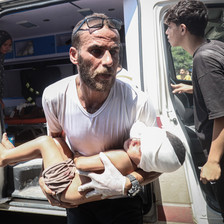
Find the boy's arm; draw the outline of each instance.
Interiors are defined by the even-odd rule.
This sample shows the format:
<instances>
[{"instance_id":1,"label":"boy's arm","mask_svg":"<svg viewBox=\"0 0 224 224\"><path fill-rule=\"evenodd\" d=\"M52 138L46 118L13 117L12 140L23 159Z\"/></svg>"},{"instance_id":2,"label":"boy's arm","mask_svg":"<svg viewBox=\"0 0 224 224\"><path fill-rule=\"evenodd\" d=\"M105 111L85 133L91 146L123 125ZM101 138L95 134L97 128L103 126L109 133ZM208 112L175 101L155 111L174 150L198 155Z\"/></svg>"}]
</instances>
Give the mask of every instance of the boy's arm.
<instances>
[{"instance_id":1,"label":"boy's arm","mask_svg":"<svg viewBox=\"0 0 224 224\"><path fill-rule=\"evenodd\" d=\"M154 181L156 179L161 175L161 173L153 172L146 172L140 169L136 170L137 166L132 162L127 153L123 150L109 150L111 151L104 152L114 166L125 176L129 174L131 174L138 180L141 185L144 185ZM97 171L104 170L104 166L101 160L100 159L99 155L93 155L95 156L85 157L81 156L77 158L74 159L75 161L76 166L79 170L91 172ZM127 194L127 192L132 186L132 185L130 181L126 176L126 181L124 189L124 193Z\"/></svg>"},{"instance_id":2,"label":"boy's arm","mask_svg":"<svg viewBox=\"0 0 224 224\"><path fill-rule=\"evenodd\" d=\"M136 165L132 162L128 155L125 151L120 149L121 150L111 150L104 152L106 155L110 160L115 167L124 175L126 175L130 173L136 169ZM81 156L75 157L74 160L77 169L84 171L93 172L100 171L104 170L104 166L101 160L100 159L99 154L96 155L87 157Z\"/></svg>"},{"instance_id":3,"label":"boy's arm","mask_svg":"<svg viewBox=\"0 0 224 224\"><path fill-rule=\"evenodd\" d=\"M214 120L212 141L208 158L208 160L201 170L201 174L200 177L201 181L205 184L209 181L215 181L219 179L221 174L220 162L222 157L224 153L224 117L222 117Z\"/></svg>"}]
</instances>

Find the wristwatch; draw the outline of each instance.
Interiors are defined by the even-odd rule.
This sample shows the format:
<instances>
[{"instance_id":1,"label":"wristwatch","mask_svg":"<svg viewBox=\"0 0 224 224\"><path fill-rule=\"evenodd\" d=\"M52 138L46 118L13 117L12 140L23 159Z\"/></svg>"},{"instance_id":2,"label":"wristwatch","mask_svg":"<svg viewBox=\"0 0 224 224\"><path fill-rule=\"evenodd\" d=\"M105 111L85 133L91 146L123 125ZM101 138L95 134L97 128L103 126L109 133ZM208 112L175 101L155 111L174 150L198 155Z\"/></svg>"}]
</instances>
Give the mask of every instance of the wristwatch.
<instances>
[{"instance_id":1,"label":"wristwatch","mask_svg":"<svg viewBox=\"0 0 224 224\"><path fill-rule=\"evenodd\" d=\"M137 194L142 190L142 188L139 182L138 181L133 175L130 174L126 176L130 181L132 185L131 189L128 190L127 194L129 197L133 197Z\"/></svg>"}]
</instances>

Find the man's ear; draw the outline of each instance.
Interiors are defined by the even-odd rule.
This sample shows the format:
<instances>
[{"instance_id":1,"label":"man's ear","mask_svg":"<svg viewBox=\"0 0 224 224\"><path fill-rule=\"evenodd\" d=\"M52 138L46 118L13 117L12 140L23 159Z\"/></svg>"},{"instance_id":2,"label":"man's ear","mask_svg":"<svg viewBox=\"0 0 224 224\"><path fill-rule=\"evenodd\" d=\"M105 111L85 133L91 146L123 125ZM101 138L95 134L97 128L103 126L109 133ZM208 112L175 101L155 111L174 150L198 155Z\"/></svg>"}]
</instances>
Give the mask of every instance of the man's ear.
<instances>
[{"instance_id":1,"label":"man's ear","mask_svg":"<svg viewBox=\"0 0 224 224\"><path fill-rule=\"evenodd\" d=\"M78 51L75 47L71 47L69 51L70 59L71 62L76 65L78 64Z\"/></svg>"}]
</instances>

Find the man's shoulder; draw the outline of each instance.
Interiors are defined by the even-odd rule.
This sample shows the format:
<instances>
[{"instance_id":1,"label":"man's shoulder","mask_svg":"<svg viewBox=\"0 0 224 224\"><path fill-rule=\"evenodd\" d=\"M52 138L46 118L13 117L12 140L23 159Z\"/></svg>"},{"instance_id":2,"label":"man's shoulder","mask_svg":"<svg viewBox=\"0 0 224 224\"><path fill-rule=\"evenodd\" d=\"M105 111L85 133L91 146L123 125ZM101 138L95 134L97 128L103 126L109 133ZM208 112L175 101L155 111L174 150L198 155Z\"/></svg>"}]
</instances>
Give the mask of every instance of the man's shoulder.
<instances>
[{"instance_id":1,"label":"man's shoulder","mask_svg":"<svg viewBox=\"0 0 224 224\"><path fill-rule=\"evenodd\" d=\"M46 86L46 90L49 89L58 88L54 90L58 91L62 91L61 90L63 91L64 88L67 88L67 84L68 86L70 82L74 80L75 80L76 75L71 75L73 76L69 76L58 81L53 83L47 87Z\"/></svg>"},{"instance_id":2,"label":"man's shoulder","mask_svg":"<svg viewBox=\"0 0 224 224\"><path fill-rule=\"evenodd\" d=\"M72 76L67 77L60 80L54 83L53 83L47 87L45 89L43 95L46 99L46 97L50 98L54 98L60 95L65 93L66 91L66 90L71 82L75 81L75 79L76 75L72 75Z\"/></svg>"},{"instance_id":3,"label":"man's shoulder","mask_svg":"<svg viewBox=\"0 0 224 224\"><path fill-rule=\"evenodd\" d=\"M121 91L125 92L123 93L128 93L128 94L132 93L137 95L141 94L140 95L142 94L145 95L145 93L141 90L140 89L133 81L128 82L125 80L116 79L115 86L117 88L121 89Z\"/></svg>"},{"instance_id":4,"label":"man's shoulder","mask_svg":"<svg viewBox=\"0 0 224 224\"><path fill-rule=\"evenodd\" d=\"M52 84L49 86L61 86L59 85L63 86L69 83L73 80L75 79L76 75L71 75L73 76L70 76L63 78Z\"/></svg>"},{"instance_id":5,"label":"man's shoulder","mask_svg":"<svg viewBox=\"0 0 224 224\"><path fill-rule=\"evenodd\" d=\"M125 100L124 101L131 103L129 102L134 102L138 104L143 104L147 101L148 101L149 96L144 92L137 87L133 82L133 84L127 83L121 80L116 80L115 85L115 92L119 97L123 96L121 97Z\"/></svg>"}]
</instances>

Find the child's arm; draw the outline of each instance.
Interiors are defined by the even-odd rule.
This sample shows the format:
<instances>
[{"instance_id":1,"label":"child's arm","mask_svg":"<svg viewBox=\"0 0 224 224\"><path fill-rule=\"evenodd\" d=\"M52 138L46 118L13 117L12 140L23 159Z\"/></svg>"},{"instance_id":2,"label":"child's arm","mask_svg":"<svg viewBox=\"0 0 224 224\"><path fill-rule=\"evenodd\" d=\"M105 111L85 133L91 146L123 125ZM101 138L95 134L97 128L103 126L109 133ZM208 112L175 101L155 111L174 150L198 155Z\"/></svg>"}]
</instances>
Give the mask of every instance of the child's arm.
<instances>
[{"instance_id":1,"label":"child's arm","mask_svg":"<svg viewBox=\"0 0 224 224\"><path fill-rule=\"evenodd\" d=\"M124 175L126 175L136 169L136 165L132 162L128 155L125 151L120 149L121 150L112 150L104 152L106 155L110 160L115 167ZM74 161L76 165L77 169L79 169L83 171L99 171L104 170L104 166L99 157L99 155L93 155L95 156L91 156L87 157L81 156L74 158Z\"/></svg>"}]
</instances>

